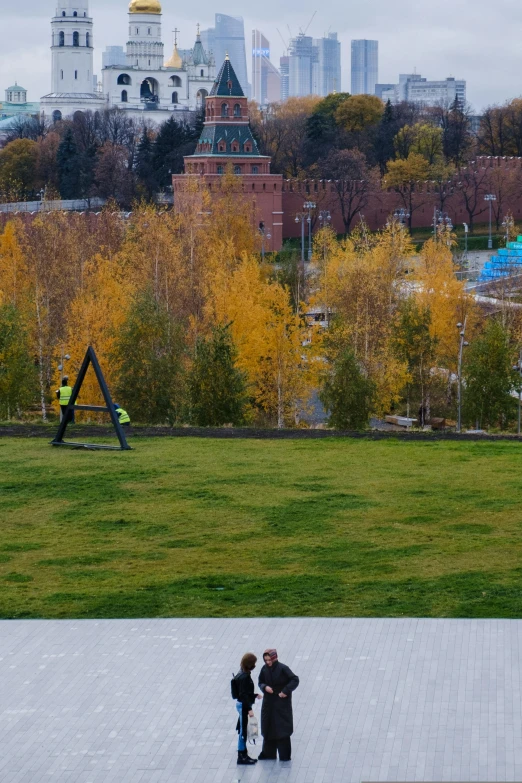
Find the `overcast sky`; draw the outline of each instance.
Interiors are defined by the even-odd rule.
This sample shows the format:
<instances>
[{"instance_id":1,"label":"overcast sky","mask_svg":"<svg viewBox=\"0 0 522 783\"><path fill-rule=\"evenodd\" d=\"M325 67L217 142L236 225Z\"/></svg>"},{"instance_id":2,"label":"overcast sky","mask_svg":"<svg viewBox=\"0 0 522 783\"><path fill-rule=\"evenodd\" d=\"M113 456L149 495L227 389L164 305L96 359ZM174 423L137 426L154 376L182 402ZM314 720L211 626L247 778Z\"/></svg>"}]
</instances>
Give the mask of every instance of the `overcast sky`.
<instances>
[{"instance_id":1,"label":"overcast sky","mask_svg":"<svg viewBox=\"0 0 522 783\"><path fill-rule=\"evenodd\" d=\"M168 53L173 41L172 29L181 29L179 44L182 49L193 46L197 21L204 27L212 26L215 12L244 16L248 55L251 30L258 27L271 41L273 61L277 64L284 48L277 27L286 41L289 37L288 25L293 35L307 26L314 11L319 9L307 32L317 38L329 30L338 32L342 47L342 66L343 90L350 90L350 39L355 38L379 39L379 81L396 83L399 72L417 72L431 79L453 76L466 79L468 99L477 112L487 105L522 95L521 47L522 7L520 0L404 0L395 3L388 0L332 0L322 8L316 0L264 0L250 3L251 15L246 11L248 5L239 0L201 0L197 3L177 3L172 0L163 0L163 39ZM50 90L50 20L55 10L55 0L0 0L0 101L4 98L4 90L16 81L28 90L30 100L37 100ZM125 45L127 34L127 3L123 0L90 0L90 11L94 19L95 73L101 72L101 53L106 45ZM193 15L196 4L199 16Z\"/></svg>"}]
</instances>

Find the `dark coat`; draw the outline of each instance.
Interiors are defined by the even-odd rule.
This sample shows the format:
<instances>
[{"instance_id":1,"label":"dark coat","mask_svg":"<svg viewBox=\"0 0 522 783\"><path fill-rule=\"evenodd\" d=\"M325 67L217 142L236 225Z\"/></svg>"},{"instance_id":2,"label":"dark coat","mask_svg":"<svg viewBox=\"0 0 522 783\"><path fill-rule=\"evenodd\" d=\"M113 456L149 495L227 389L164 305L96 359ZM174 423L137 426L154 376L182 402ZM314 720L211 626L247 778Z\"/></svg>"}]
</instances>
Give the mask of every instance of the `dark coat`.
<instances>
[{"instance_id":1,"label":"dark coat","mask_svg":"<svg viewBox=\"0 0 522 783\"><path fill-rule=\"evenodd\" d=\"M299 679L288 666L276 661L271 667L264 665L261 670L259 677L259 687L264 693L261 717L261 733L265 739L280 739L291 736L293 732L292 692L299 686ZM273 689L274 693L270 694L265 691L267 685ZM278 696L282 692L288 695L284 700Z\"/></svg>"},{"instance_id":2,"label":"dark coat","mask_svg":"<svg viewBox=\"0 0 522 783\"><path fill-rule=\"evenodd\" d=\"M256 700L255 688L251 676L250 672L241 671L236 677L238 688L238 700L242 705L242 734L245 741L247 737L248 714ZM241 724L238 718L236 730L239 734Z\"/></svg>"}]
</instances>

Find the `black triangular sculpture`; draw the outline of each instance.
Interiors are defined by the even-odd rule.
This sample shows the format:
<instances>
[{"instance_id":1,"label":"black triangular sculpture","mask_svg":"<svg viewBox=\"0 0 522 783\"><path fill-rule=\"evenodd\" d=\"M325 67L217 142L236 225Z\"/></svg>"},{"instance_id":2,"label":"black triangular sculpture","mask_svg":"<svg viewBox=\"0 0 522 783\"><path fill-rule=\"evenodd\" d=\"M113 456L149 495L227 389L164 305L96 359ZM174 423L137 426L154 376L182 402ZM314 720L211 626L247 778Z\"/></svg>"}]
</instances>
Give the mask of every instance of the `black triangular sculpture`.
<instances>
[{"instance_id":1,"label":"black triangular sculpture","mask_svg":"<svg viewBox=\"0 0 522 783\"><path fill-rule=\"evenodd\" d=\"M128 444L122 427L117 416L111 396L93 347L89 346L78 375L68 404L65 410L56 435L50 445L57 446L66 446L80 448L112 450L132 450ZM71 409L76 410L86 410L100 412L108 412L115 429L121 447L107 445L70 442L63 440L69 420L69 413ZM90 405L75 405L90 363L92 365L107 407Z\"/></svg>"}]
</instances>

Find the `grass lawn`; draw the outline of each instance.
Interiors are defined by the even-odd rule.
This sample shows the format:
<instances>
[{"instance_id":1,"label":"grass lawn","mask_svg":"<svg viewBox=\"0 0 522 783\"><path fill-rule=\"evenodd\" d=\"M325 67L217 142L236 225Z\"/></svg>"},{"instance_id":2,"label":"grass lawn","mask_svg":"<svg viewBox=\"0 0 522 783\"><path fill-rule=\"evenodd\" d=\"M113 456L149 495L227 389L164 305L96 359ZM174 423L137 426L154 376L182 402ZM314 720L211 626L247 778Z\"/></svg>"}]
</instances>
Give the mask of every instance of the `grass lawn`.
<instances>
[{"instance_id":1,"label":"grass lawn","mask_svg":"<svg viewBox=\"0 0 522 783\"><path fill-rule=\"evenodd\" d=\"M0 443L0 617L276 616L365 616L522 617L522 452L519 443L406 442L335 439L304 441L214 440L156 438L134 440L132 452L90 452L53 448L43 440L1 438Z\"/></svg>"}]
</instances>

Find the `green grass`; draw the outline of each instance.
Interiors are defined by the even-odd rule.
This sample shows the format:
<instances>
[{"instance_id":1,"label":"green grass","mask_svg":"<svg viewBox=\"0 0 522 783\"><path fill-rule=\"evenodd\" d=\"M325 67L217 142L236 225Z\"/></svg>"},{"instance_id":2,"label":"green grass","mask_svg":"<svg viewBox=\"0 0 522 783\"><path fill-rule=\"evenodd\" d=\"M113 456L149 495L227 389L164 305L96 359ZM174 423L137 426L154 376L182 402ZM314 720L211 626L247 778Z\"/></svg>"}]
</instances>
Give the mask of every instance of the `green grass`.
<instances>
[{"instance_id":1,"label":"green grass","mask_svg":"<svg viewBox=\"0 0 522 783\"><path fill-rule=\"evenodd\" d=\"M334 439L303 441L220 440L183 438L136 439L133 452L88 452L52 448L43 440L0 438L0 617L275 616L363 616L522 617L522 452L519 443L413 442Z\"/></svg>"}]
</instances>

